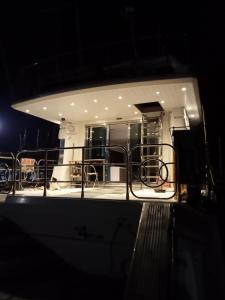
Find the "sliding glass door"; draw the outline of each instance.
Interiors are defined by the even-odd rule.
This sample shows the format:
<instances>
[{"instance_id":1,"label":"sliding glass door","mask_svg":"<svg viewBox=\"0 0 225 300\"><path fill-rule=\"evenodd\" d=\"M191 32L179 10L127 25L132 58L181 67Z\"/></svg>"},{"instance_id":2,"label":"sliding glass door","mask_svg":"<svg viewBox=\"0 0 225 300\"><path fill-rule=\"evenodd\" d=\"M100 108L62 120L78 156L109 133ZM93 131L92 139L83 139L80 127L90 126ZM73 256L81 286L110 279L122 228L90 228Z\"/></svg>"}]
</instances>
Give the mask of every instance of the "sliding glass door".
<instances>
[{"instance_id":1,"label":"sliding glass door","mask_svg":"<svg viewBox=\"0 0 225 300\"><path fill-rule=\"evenodd\" d=\"M88 128L87 126L86 137L87 135L86 142L86 146L91 147L91 148L87 150L86 157L88 159L101 159L105 158L105 151L104 147L95 147L98 146L103 146L107 145L107 127L105 126L89 126Z\"/></svg>"}]
</instances>

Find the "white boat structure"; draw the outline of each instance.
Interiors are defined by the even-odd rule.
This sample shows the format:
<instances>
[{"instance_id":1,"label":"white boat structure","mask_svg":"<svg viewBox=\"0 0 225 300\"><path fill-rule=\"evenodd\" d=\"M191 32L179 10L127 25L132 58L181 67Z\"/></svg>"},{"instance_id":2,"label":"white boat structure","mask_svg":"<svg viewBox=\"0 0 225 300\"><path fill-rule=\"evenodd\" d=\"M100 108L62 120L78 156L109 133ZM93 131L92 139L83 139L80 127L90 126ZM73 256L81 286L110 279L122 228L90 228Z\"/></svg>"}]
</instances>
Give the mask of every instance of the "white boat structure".
<instances>
[{"instance_id":1,"label":"white boat structure","mask_svg":"<svg viewBox=\"0 0 225 300\"><path fill-rule=\"evenodd\" d=\"M59 135L60 147L52 149L21 150L17 153L1 153L0 181L1 191L5 193L0 204L1 220L1 244L0 259L2 271L0 286L0 291L5 298L14 296L26 299L45 299L86 299L92 297L100 299L158 299L170 299L177 293L177 300L185 294L191 299L206 299L206 286L210 288L206 274L212 274L216 270L204 263L205 253L205 240L214 245L210 252L215 258L214 265L220 266L219 238L209 233L218 230L212 216L205 215L189 206L189 200L200 202L200 193L193 194L196 178L199 192L202 181L196 174L195 154L191 153L193 160L193 168L190 159L187 163L190 181L179 173L181 159L177 154L182 154L182 148L176 147L176 133L181 133L181 144L187 144L188 133L202 122L202 118L197 79L192 76L175 78L97 86L72 90L31 99L12 105L17 110L56 123L60 125ZM192 185L186 204L183 202L181 184ZM203 264L207 271L203 273ZM194 180L191 173L195 173Z\"/></svg>"},{"instance_id":2,"label":"white boat structure","mask_svg":"<svg viewBox=\"0 0 225 300\"><path fill-rule=\"evenodd\" d=\"M200 123L202 118L197 79L192 77L181 77L181 78L134 82L99 86L53 94L21 102L13 105L14 109L55 123L60 124L59 136L60 142L60 149L56 149L28 151L24 150L16 155L16 161L15 170L21 174L14 176L20 183L15 186L14 193L25 195L41 195L44 188L44 195L59 196L117 199L135 199L147 200L164 199L177 200L177 181L176 156L173 144L173 130L189 130Z\"/></svg>"}]
</instances>

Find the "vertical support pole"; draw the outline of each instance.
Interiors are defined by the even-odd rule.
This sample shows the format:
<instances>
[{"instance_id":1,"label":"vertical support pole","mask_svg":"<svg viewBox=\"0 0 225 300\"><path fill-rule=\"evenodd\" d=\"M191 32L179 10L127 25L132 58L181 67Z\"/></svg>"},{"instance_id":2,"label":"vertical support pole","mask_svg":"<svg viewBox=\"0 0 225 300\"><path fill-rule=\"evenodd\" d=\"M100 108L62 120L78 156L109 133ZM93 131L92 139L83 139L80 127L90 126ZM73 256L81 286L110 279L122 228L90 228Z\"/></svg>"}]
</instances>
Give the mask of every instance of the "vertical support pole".
<instances>
[{"instance_id":1,"label":"vertical support pole","mask_svg":"<svg viewBox=\"0 0 225 300\"><path fill-rule=\"evenodd\" d=\"M45 170L44 185L44 189L43 196L46 197L47 195L47 161L48 153L46 149L45 151Z\"/></svg>"},{"instance_id":2,"label":"vertical support pole","mask_svg":"<svg viewBox=\"0 0 225 300\"><path fill-rule=\"evenodd\" d=\"M12 158L13 162L12 167L12 177L13 183L12 190L12 194L15 195L16 187L16 159L12 153Z\"/></svg>"},{"instance_id":3,"label":"vertical support pole","mask_svg":"<svg viewBox=\"0 0 225 300\"><path fill-rule=\"evenodd\" d=\"M84 183L85 179L84 172L84 150L85 150L83 146L82 148L82 178L81 193L81 197L83 200L84 196Z\"/></svg>"},{"instance_id":4,"label":"vertical support pole","mask_svg":"<svg viewBox=\"0 0 225 300\"><path fill-rule=\"evenodd\" d=\"M129 162L128 151L126 150L125 149L126 153L125 151L126 157L126 200L129 200Z\"/></svg>"},{"instance_id":5,"label":"vertical support pole","mask_svg":"<svg viewBox=\"0 0 225 300\"><path fill-rule=\"evenodd\" d=\"M19 164L19 190L22 190L22 170L21 161L18 160Z\"/></svg>"}]
</instances>

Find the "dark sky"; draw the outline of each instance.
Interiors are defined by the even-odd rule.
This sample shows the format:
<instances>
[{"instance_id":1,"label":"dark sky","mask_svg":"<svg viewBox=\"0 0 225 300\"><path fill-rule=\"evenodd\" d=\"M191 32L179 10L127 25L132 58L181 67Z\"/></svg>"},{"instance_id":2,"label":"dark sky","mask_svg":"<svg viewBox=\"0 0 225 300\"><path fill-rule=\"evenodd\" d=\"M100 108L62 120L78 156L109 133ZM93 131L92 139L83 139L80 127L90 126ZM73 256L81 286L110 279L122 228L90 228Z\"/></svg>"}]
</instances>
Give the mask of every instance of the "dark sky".
<instances>
[{"instance_id":1,"label":"dark sky","mask_svg":"<svg viewBox=\"0 0 225 300\"><path fill-rule=\"evenodd\" d=\"M49 123L12 110L10 104L22 98L30 88L34 90L38 87L28 80L30 70L34 70L34 64L42 62L51 62L51 59L62 54L76 52L81 46L85 54L85 61L91 65L94 61L101 65L102 59L98 45L117 43L122 41L131 40L131 28L133 28L136 37L143 38L150 36L164 36L168 35L170 40L174 36L187 36L188 44L187 50L192 68L197 75L199 80L201 97L206 111L207 123L210 132L223 136L224 132L222 125L223 113L220 108L225 100L224 88L225 84L225 78L224 17L222 8L206 1L199 8L194 1L181 1L177 4L166 1L137 1L106 1L102 3L98 1L44 1L27 1L26 5L19 1L1 5L0 14L0 114L0 149L5 150L14 150L20 146L20 134L24 135L25 128L27 128L27 148L37 145L37 135L38 129L41 137L40 144L48 140L51 147L55 144L57 133L57 128ZM179 45L174 39L173 51L182 62L183 51L179 56ZM116 54L116 47L113 46L109 55L111 60L113 55L116 63L120 53ZM155 44L149 42L145 55L147 51L151 52ZM65 68L69 68L70 62L64 61ZM76 33L80 32L80 40ZM138 56L142 52L138 48ZM88 52L88 48L94 50ZM25 81L23 75L27 76Z\"/></svg>"}]
</instances>

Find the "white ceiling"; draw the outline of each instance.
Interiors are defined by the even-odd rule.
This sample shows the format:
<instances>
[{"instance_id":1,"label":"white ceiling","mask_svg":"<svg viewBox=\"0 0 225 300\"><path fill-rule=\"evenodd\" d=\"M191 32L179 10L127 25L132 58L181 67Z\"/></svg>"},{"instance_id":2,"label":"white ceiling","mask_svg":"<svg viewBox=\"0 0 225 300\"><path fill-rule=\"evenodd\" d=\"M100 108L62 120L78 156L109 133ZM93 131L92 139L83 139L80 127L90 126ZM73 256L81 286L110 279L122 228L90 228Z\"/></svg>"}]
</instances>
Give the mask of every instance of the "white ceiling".
<instances>
[{"instance_id":1,"label":"white ceiling","mask_svg":"<svg viewBox=\"0 0 225 300\"><path fill-rule=\"evenodd\" d=\"M135 107L134 104L158 101L165 111L170 111L174 108L181 107L185 107L187 111L190 121L198 123L201 117L200 110L200 104L197 83L196 79L192 78L181 78L177 79L172 79L152 81L137 82L133 83L111 85L71 91L33 99L15 104L12 107L17 110L57 123L59 123L62 116L68 121L75 123L78 122L95 123L116 120L116 118L131 119L140 118L141 114ZM186 92L181 89L186 87ZM117 98L122 95L122 99ZM97 98L97 102L93 101ZM105 109L107 106L108 110ZM164 101L164 103L159 102Z\"/></svg>"}]
</instances>

